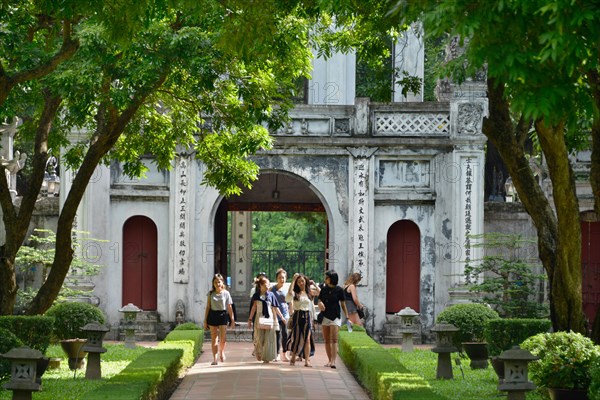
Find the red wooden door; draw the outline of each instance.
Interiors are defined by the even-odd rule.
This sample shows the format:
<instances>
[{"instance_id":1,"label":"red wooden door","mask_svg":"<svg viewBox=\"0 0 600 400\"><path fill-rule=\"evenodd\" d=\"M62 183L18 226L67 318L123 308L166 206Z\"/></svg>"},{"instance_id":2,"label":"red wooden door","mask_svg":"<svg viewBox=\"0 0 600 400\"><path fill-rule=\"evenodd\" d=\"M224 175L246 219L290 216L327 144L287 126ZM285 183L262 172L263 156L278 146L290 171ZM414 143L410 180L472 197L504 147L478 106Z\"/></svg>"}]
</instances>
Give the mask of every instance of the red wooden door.
<instances>
[{"instance_id":1,"label":"red wooden door","mask_svg":"<svg viewBox=\"0 0 600 400\"><path fill-rule=\"evenodd\" d=\"M418 226L413 221L403 220L394 223L390 228L387 235L386 303L386 313L395 313L406 307L410 307L419 313L420 305L420 234Z\"/></svg>"},{"instance_id":2,"label":"red wooden door","mask_svg":"<svg viewBox=\"0 0 600 400\"><path fill-rule=\"evenodd\" d=\"M123 305L131 303L146 311L155 311L157 307L157 228L153 221L143 216L133 216L126 221L123 228L123 260L122 299Z\"/></svg>"},{"instance_id":3,"label":"red wooden door","mask_svg":"<svg viewBox=\"0 0 600 400\"><path fill-rule=\"evenodd\" d=\"M581 225L582 231L582 290L583 310L590 323L593 323L597 311L600 304L600 222L594 222L582 221Z\"/></svg>"}]
</instances>

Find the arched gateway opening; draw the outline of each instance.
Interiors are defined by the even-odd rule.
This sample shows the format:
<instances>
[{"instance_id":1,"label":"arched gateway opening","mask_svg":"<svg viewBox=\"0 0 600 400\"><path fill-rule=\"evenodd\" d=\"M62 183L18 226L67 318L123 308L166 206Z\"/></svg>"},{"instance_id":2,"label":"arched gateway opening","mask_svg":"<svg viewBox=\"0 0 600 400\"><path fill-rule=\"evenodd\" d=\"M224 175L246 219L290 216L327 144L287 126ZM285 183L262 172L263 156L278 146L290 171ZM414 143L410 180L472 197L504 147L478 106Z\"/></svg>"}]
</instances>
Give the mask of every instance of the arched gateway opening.
<instances>
[{"instance_id":1,"label":"arched gateway opening","mask_svg":"<svg viewBox=\"0 0 600 400\"><path fill-rule=\"evenodd\" d=\"M214 261L215 272L236 280L230 282L234 288L240 291L248 289L256 271L265 271L270 279L275 279L275 272L279 267L283 267L290 273L299 272L308 273L305 269L310 264L311 277L318 281L322 279L322 274L327 268L328 225L324 207L320 199L305 180L295 175L279 171L263 171L251 189L247 189L240 195L222 199L215 216L215 257ZM305 213L323 214L324 236L318 252L288 251L280 249L258 249L252 247L253 215L256 220L257 214L266 212ZM248 223L246 228L241 226ZM243 270L245 274L238 273Z\"/></svg>"}]
</instances>

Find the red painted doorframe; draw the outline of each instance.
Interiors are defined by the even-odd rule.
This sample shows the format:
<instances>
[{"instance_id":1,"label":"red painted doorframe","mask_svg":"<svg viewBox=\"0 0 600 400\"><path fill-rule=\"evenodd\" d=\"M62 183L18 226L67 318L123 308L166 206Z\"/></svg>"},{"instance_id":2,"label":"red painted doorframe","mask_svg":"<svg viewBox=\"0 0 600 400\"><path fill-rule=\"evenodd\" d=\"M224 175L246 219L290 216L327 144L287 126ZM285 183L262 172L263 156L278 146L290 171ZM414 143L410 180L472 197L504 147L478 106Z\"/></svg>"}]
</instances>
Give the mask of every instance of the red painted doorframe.
<instances>
[{"instance_id":1,"label":"red painted doorframe","mask_svg":"<svg viewBox=\"0 0 600 400\"><path fill-rule=\"evenodd\" d=\"M582 243L582 293L583 309L584 313L592 324L600 305L600 222L596 221L581 221Z\"/></svg>"},{"instance_id":2,"label":"red painted doorframe","mask_svg":"<svg viewBox=\"0 0 600 400\"><path fill-rule=\"evenodd\" d=\"M410 307L417 312L419 312L420 306L420 232L418 227L414 222L407 220L396 221L389 229L387 236L386 289L386 313L395 313L406 307Z\"/></svg>"},{"instance_id":3,"label":"red painted doorframe","mask_svg":"<svg viewBox=\"0 0 600 400\"><path fill-rule=\"evenodd\" d=\"M155 311L157 307L157 228L152 220L144 216L135 216L128 219L123 226L123 254L122 301L123 305L131 303L146 311Z\"/></svg>"}]
</instances>

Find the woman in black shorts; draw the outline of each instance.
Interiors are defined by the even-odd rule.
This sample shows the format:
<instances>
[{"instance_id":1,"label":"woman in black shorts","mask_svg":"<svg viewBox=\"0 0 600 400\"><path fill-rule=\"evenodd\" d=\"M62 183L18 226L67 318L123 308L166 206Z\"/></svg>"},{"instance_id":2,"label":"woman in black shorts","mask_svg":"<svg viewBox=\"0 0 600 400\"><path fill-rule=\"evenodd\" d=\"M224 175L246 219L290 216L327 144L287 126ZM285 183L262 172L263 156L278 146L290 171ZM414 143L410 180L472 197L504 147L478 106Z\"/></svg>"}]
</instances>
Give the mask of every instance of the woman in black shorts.
<instances>
[{"instance_id":1,"label":"woman in black shorts","mask_svg":"<svg viewBox=\"0 0 600 400\"><path fill-rule=\"evenodd\" d=\"M212 280L212 289L209 293L205 312L204 329L210 328L213 359L212 365L217 365L217 353L221 362L225 361L226 328L228 323L232 329L235 325L233 310L232 306L233 302L230 294L225 288L223 276L220 274L215 274Z\"/></svg>"},{"instance_id":2,"label":"woman in black shorts","mask_svg":"<svg viewBox=\"0 0 600 400\"><path fill-rule=\"evenodd\" d=\"M348 314L348 320L357 325L362 326L362 321L358 314L358 310L363 308L363 306L360 302L357 295L357 291L356 287L362 278L361 274L356 272L351 274L345 282L344 287L344 296L347 310Z\"/></svg>"}]
</instances>

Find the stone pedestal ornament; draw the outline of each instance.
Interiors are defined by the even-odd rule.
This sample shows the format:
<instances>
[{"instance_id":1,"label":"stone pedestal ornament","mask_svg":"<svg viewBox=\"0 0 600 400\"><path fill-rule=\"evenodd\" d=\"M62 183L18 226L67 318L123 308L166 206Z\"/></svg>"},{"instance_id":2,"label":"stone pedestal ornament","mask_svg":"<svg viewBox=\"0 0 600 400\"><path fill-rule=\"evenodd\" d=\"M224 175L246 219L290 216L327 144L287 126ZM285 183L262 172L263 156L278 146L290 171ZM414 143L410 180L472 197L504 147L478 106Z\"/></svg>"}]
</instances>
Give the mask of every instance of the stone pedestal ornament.
<instances>
[{"instance_id":1,"label":"stone pedestal ornament","mask_svg":"<svg viewBox=\"0 0 600 400\"><path fill-rule=\"evenodd\" d=\"M43 354L39 351L26 347L14 348L1 356L11 361L11 377L7 384L2 385L4 388L13 391L12 400L31 400L33 391L41 391L41 377L38 377L37 370L38 361L44 358Z\"/></svg>"},{"instance_id":2,"label":"stone pedestal ornament","mask_svg":"<svg viewBox=\"0 0 600 400\"><path fill-rule=\"evenodd\" d=\"M402 352L412 352L414 348L413 343L414 325L414 321L416 317L421 315L410 307L406 307L397 313L401 318L401 324L400 331L402 334Z\"/></svg>"},{"instance_id":3,"label":"stone pedestal ornament","mask_svg":"<svg viewBox=\"0 0 600 400\"><path fill-rule=\"evenodd\" d=\"M528 363L540 359L527 350L522 349L518 346L515 346L510 349L503 352L499 355L499 359L504 362L504 380L499 383L498 390L508 392L507 397L508 400L526 400L526 392L530 391L536 388L535 384L528 380Z\"/></svg>"},{"instance_id":4,"label":"stone pedestal ornament","mask_svg":"<svg viewBox=\"0 0 600 400\"><path fill-rule=\"evenodd\" d=\"M125 348L135 349L136 347L135 332L137 328L136 319L138 313L142 311L138 307L131 303L130 303L120 309L119 312L123 312L125 320L124 328L126 333L125 338Z\"/></svg>"},{"instance_id":5,"label":"stone pedestal ornament","mask_svg":"<svg viewBox=\"0 0 600 400\"><path fill-rule=\"evenodd\" d=\"M430 350L438 355L438 359L436 375L436 379L453 379L453 375L451 357L451 353L459 351L453 344L452 337L459 329L455 326L451 324L437 324L430 330L436 333L436 346Z\"/></svg>"},{"instance_id":6,"label":"stone pedestal ornament","mask_svg":"<svg viewBox=\"0 0 600 400\"><path fill-rule=\"evenodd\" d=\"M88 339L83 349L88 352L88 359L85 377L87 379L101 379L101 373L100 354L105 352L108 350L102 347L103 338L109 330L106 326L97 322L93 322L86 325L81 329L87 333Z\"/></svg>"}]
</instances>

